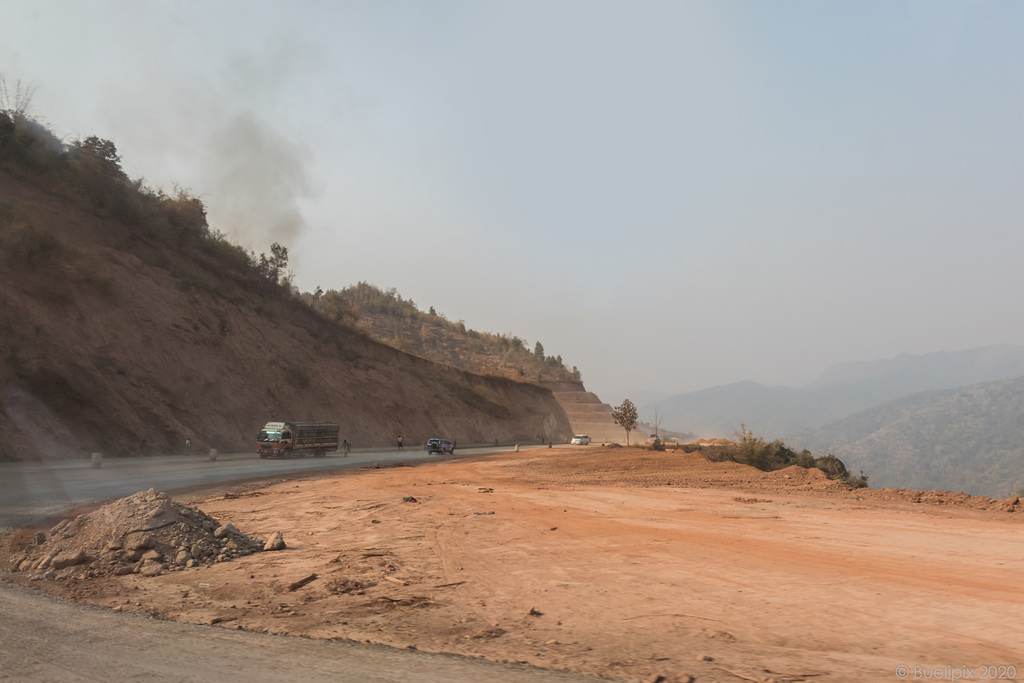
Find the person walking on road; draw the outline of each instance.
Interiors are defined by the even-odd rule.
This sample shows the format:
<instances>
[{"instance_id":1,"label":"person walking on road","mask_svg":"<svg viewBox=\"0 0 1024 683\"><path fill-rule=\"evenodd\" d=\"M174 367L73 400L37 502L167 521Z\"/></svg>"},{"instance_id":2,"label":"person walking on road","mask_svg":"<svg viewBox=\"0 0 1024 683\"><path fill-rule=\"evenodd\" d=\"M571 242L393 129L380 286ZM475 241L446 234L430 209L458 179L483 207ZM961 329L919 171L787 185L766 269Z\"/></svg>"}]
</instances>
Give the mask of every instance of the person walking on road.
<instances>
[{"instance_id":1,"label":"person walking on road","mask_svg":"<svg viewBox=\"0 0 1024 683\"><path fill-rule=\"evenodd\" d=\"M403 438L400 434L397 439L397 442L398 450L403 450Z\"/></svg>"},{"instance_id":2,"label":"person walking on road","mask_svg":"<svg viewBox=\"0 0 1024 683\"><path fill-rule=\"evenodd\" d=\"M348 457L352 446L348 443L347 439L342 442L343 457Z\"/></svg>"}]
</instances>

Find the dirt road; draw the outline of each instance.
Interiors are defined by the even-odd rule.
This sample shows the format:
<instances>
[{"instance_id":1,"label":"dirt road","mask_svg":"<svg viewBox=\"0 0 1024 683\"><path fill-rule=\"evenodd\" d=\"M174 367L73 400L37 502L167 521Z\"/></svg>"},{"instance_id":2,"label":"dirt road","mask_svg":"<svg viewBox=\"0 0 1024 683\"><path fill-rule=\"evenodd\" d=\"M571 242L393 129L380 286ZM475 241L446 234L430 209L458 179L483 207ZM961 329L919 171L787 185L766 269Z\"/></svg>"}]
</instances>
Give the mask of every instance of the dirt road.
<instances>
[{"instance_id":1,"label":"dirt road","mask_svg":"<svg viewBox=\"0 0 1024 683\"><path fill-rule=\"evenodd\" d=\"M280 636L183 624L71 604L7 584L0 585L0 681L120 681L135 680L183 682L240 681L259 683L292 683L297 680L314 683L394 683L414 680L429 683L477 683L490 680L517 683L598 683L592 677L542 670L523 665L504 665L481 660L400 650L378 645Z\"/></svg>"},{"instance_id":2,"label":"dirt road","mask_svg":"<svg viewBox=\"0 0 1024 683\"><path fill-rule=\"evenodd\" d=\"M895 681L901 665L913 676L942 667L1014 666L1024 676L1022 596L1024 514L984 502L930 504L890 492L850 491L812 471L793 469L768 474L731 463L709 463L698 455L584 447L574 451L511 453L479 459L360 471L185 500L253 535L283 531L289 549L149 578L134 575L65 581L34 581L21 571L6 578L105 607L232 629L378 643L637 680Z\"/></svg>"}]
</instances>

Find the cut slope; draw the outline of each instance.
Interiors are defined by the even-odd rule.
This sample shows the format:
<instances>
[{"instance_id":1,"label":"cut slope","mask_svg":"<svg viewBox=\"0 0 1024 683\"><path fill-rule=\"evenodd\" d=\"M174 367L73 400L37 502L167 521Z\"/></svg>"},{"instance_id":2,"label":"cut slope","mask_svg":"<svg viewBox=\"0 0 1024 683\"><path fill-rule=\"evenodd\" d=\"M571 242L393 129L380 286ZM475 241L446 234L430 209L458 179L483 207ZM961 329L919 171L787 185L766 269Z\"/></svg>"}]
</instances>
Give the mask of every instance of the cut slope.
<instances>
[{"instance_id":1,"label":"cut slope","mask_svg":"<svg viewBox=\"0 0 1024 683\"><path fill-rule=\"evenodd\" d=\"M223 242L198 244L103 216L81 203L40 189L0 169L0 241L8 252L21 243L57 245L28 252L47 257L39 262L0 262L0 460L76 457L97 449L114 456L179 452L188 438L194 447L247 450L261 425L268 420L331 420L341 423L343 436L356 445L384 445L402 435L409 444L440 435L463 442L523 439L538 434L560 441L572 433L566 417L550 392L537 386L463 372L402 353L317 314L281 288L252 289L215 251Z\"/></svg>"}]
</instances>

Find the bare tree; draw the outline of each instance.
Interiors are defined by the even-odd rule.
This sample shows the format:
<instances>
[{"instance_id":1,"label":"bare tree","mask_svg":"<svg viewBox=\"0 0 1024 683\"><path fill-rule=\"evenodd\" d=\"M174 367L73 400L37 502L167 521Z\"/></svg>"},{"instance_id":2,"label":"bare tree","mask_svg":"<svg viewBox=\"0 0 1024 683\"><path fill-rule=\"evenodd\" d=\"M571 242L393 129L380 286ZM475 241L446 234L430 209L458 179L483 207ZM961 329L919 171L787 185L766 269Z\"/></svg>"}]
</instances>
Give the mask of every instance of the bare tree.
<instances>
[{"instance_id":1,"label":"bare tree","mask_svg":"<svg viewBox=\"0 0 1024 683\"><path fill-rule=\"evenodd\" d=\"M29 84L23 84L20 79L15 82L13 88L8 84L4 76L0 75L0 112L4 112L16 119L25 118L29 109L37 86Z\"/></svg>"},{"instance_id":2,"label":"bare tree","mask_svg":"<svg viewBox=\"0 0 1024 683\"><path fill-rule=\"evenodd\" d=\"M655 435L660 439L660 426L665 416L655 407L652 414L648 416L648 422L653 426Z\"/></svg>"}]
</instances>

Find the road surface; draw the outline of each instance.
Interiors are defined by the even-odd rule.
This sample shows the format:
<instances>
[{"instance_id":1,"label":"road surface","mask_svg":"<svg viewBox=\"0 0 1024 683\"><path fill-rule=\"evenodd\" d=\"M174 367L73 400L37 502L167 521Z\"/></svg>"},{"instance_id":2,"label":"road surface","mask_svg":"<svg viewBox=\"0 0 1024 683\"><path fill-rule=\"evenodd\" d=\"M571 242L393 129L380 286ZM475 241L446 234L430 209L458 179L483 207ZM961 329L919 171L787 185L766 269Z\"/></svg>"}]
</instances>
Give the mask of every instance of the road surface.
<instances>
[{"instance_id":1,"label":"road surface","mask_svg":"<svg viewBox=\"0 0 1024 683\"><path fill-rule=\"evenodd\" d=\"M337 454L329 454L322 458L262 459L253 453L220 454L213 463L207 455L175 456L160 456L141 458L104 458L100 469L92 469L88 459L64 461L0 463L0 528L18 528L39 522L79 505L120 498L151 488L164 491L199 485L286 474L436 458L419 449L410 448L405 450L378 450L354 451L347 457ZM508 446L478 448L459 448L457 456L481 455L508 449Z\"/></svg>"},{"instance_id":2,"label":"road surface","mask_svg":"<svg viewBox=\"0 0 1024 683\"><path fill-rule=\"evenodd\" d=\"M427 683L477 683L484 680L512 683L598 683L604 679L522 665L506 664L452 655L424 653L371 644L281 636L164 621L69 603L0 582L0 675L0 681L173 681L241 681L261 683L302 681L306 683L375 683L415 681Z\"/></svg>"}]
</instances>

